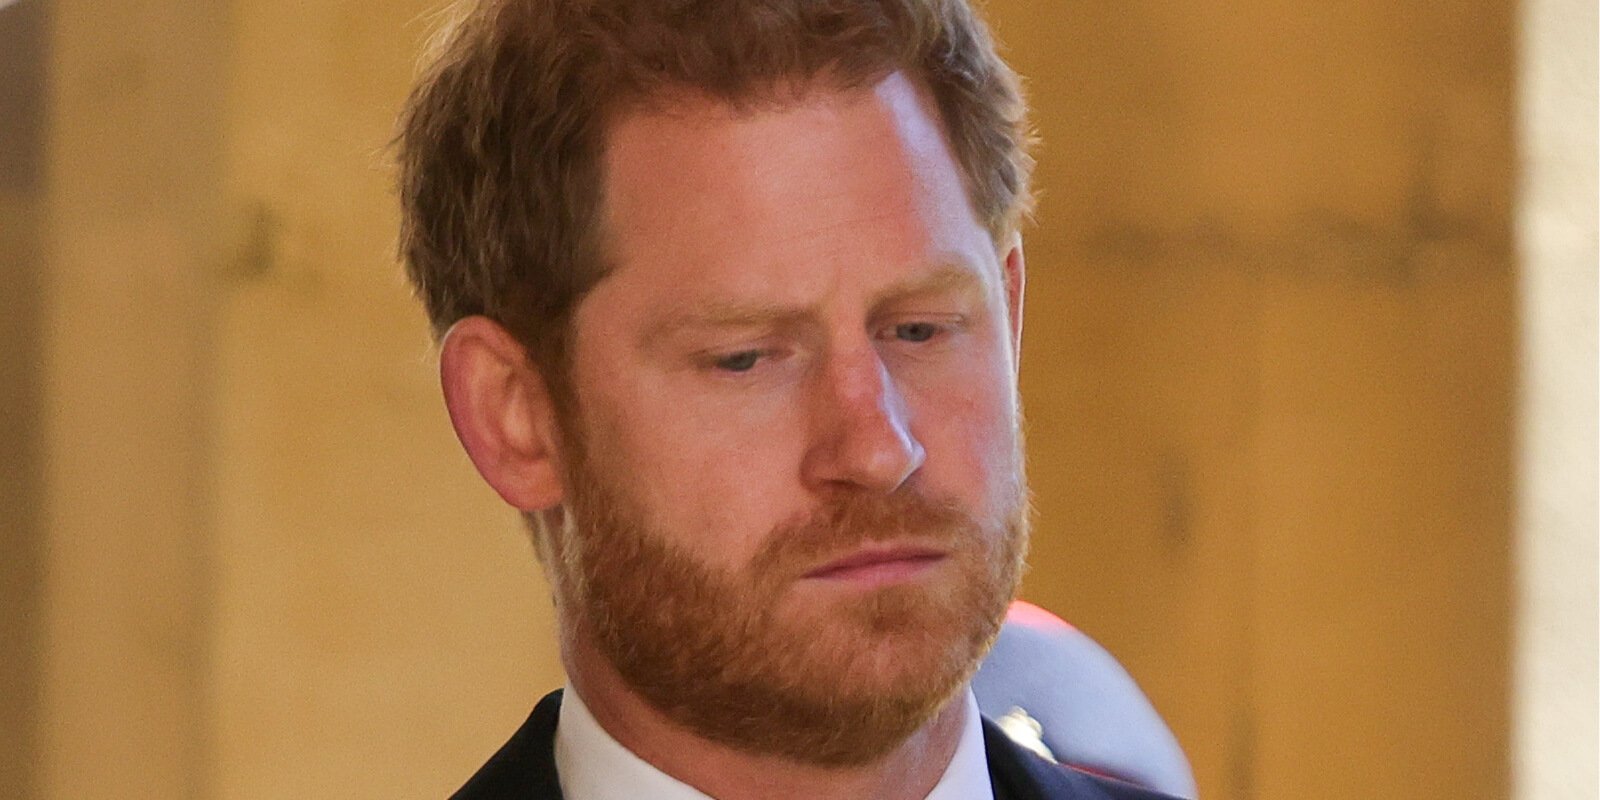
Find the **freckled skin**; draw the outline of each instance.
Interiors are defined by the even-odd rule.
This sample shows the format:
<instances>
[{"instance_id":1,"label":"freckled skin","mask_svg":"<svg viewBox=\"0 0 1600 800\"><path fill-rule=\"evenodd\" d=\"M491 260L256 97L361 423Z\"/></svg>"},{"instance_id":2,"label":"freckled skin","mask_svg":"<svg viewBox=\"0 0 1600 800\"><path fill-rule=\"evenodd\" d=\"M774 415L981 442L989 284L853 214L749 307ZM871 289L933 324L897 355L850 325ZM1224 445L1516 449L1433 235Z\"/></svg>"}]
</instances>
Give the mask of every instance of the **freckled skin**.
<instances>
[{"instance_id":1,"label":"freckled skin","mask_svg":"<svg viewBox=\"0 0 1600 800\"><path fill-rule=\"evenodd\" d=\"M583 556L624 602L646 584L666 598L677 583L652 566L674 557L718 580L729 597L760 605L774 649L794 649L793 658L763 665L800 684L856 683L868 689L908 685L919 670L950 677L914 730L868 764L812 764L694 735L631 687L583 618L584 596L562 597L563 656L574 684L602 725L643 759L718 797L923 797L954 750L965 710L947 694L981 655L973 645L1000 616L1014 586L1017 554L1022 487L1015 378L1022 272L1020 247L998 247L977 220L930 102L898 72L869 88L842 92L819 87L797 104L739 115L708 102L678 104L671 115L624 116L610 131L606 156L605 240L615 269L576 308L573 365L586 475L635 517L588 541L652 543L633 561ZM760 556L778 535L828 537L828 528L794 524L853 498L884 510L909 497L955 511L975 545L931 567L903 570L905 585L802 578L810 564L762 572ZM660 606L618 604L613 620L646 619ZM716 630L727 614L706 612L703 627ZM895 524L866 512L879 530ZM580 569L558 559L553 570ZM570 574L557 587L582 584Z\"/></svg>"},{"instance_id":2,"label":"freckled skin","mask_svg":"<svg viewBox=\"0 0 1600 800\"><path fill-rule=\"evenodd\" d=\"M896 75L869 91L813 99L801 107L743 118L710 106L695 112L625 118L612 133L606 159L608 243L619 267L579 307L575 381L595 439L612 442L616 461L663 528L684 533L684 544L710 561L737 568L774 524L814 507L818 497L859 480L832 455L888 463L866 481L905 479L930 495L955 498L971 508L985 508L1012 461L1016 426L1013 339L1000 256L972 211L947 146L913 84ZM687 309L722 300L754 301L802 308L814 316L801 332L779 338L783 362L760 364L747 377L711 374L690 364L685 350L764 345L762 329L719 331L688 339L679 350L641 351L636 334L665 308ZM943 296L906 301L904 309L871 307L875 291L919 276L943 261L972 272L978 297L960 304ZM969 326L949 341L924 347L873 338L890 315L963 312ZM913 473L899 475L912 449L926 454Z\"/></svg>"}]
</instances>

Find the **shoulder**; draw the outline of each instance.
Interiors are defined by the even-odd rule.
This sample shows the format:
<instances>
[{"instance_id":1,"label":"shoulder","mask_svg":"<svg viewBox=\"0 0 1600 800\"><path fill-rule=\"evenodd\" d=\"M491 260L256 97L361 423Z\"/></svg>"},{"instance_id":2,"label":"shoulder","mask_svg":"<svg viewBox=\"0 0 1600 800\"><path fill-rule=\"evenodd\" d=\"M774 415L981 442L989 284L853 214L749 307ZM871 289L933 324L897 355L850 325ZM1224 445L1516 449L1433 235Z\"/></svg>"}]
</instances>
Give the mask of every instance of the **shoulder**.
<instances>
[{"instance_id":1,"label":"shoulder","mask_svg":"<svg viewBox=\"0 0 1600 800\"><path fill-rule=\"evenodd\" d=\"M1014 800L1178 800L1173 797L1109 778L1105 778L1049 761L1018 745L989 720L983 719L984 740L996 797Z\"/></svg>"},{"instance_id":2,"label":"shoulder","mask_svg":"<svg viewBox=\"0 0 1600 800\"><path fill-rule=\"evenodd\" d=\"M558 690L546 696L538 703L522 726L479 770L475 775L452 796L453 800L562 800L554 759L554 740L562 693Z\"/></svg>"},{"instance_id":3,"label":"shoulder","mask_svg":"<svg viewBox=\"0 0 1600 800\"><path fill-rule=\"evenodd\" d=\"M541 700L521 727L452 798L456 800L563 800L555 765L553 744L562 694L556 690ZM982 720L986 754L997 797L1013 800L1172 800L1176 798L1050 762L1015 744L988 719Z\"/></svg>"}]
</instances>

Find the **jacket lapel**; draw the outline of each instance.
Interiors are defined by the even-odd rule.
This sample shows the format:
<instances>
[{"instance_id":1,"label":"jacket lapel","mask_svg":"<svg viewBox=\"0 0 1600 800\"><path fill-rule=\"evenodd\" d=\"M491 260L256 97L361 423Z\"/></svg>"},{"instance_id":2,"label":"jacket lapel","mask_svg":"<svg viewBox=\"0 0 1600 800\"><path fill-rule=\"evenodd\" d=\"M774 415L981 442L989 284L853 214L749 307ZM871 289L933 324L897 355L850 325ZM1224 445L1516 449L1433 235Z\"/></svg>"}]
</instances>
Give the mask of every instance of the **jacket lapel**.
<instances>
[{"instance_id":1,"label":"jacket lapel","mask_svg":"<svg viewBox=\"0 0 1600 800\"><path fill-rule=\"evenodd\" d=\"M453 796L453 800L565 800L558 781L554 755L554 736L557 725L562 692L558 690L545 696L510 740ZM1116 782L1104 781L1047 761L1017 745L990 720L982 719L987 764L996 800L1158 800L1165 797Z\"/></svg>"},{"instance_id":2,"label":"jacket lapel","mask_svg":"<svg viewBox=\"0 0 1600 800\"><path fill-rule=\"evenodd\" d=\"M558 690L545 696L535 707L527 720L506 744L459 790L452 796L453 800L564 800L557 776L554 755L554 740L562 692Z\"/></svg>"},{"instance_id":3,"label":"jacket lapel","mask_svg":"<svg viewBox=\"0 0 1600 800\"><path fill-rule=\"evenodd\" d=\"M1013 742L997 725L985 717L983 729L987 761L996 800L1174 800L1165 796L1122 783L1096 777L1047 760Z\"/></svg>"}]
</instances>

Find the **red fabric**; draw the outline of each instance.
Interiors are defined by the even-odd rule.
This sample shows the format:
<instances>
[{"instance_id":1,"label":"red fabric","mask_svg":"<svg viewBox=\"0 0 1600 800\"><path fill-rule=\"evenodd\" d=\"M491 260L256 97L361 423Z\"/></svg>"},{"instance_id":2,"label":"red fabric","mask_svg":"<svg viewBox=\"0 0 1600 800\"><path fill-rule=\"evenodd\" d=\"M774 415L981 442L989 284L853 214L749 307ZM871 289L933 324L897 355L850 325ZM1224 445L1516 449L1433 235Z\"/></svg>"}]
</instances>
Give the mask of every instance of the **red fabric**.
<instances>
[{"instance_id":1,"label":"red fabric","mask_svg":"<svg viewBox=\"0 0 1600 800\"><path fill-rule=\"evenodd\" d=\"M1029 628L1045 630L1076 630L1073 626L1047 610L1022 600L1016 600L1010 606L1007 613L1007 621Z\"/></svg>"}]
</instances>

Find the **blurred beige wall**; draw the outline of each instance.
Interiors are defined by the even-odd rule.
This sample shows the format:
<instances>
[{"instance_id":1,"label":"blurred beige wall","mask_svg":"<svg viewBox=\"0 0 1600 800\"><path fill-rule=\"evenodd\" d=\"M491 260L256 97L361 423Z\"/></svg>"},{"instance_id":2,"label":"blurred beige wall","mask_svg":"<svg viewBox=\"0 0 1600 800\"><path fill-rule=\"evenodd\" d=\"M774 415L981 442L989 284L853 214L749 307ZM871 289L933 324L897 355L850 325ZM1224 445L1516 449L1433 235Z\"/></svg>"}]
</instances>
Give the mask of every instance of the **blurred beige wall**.
<instances>
[{"instance_id":1,"label":"blurred beige wall","mask_svg":"<svg viewBox=\"0 0 1600 800\"><path fill-rule=\"evenodd\" d=\"M1512 246L1515 9L1508 2L1212 3L1081 4L994 0L995 27L1031 86L1042 134L1040 223L1029 236L1030 294L1023 378L1039 524L1027 595L1078 623L1121 657L1177 729L1208 798L1507 797L1509 781L1513 416L1517 330ZM37 155L49 179L0 185L5 270L19 314L5 390L23 412L0 430L24 477L5 485L5 632L36 643L4 654L0 796L51 798L440 797L464 780L560 678L545 590L516 520L476 478L447 428L424 324L393 263L395 216L383 151L436 2L189 3L172 0L23 0L0 20L43 7L48 134Z\"/></svg>"},{"instance_id":2,"label":"blurred beige wall","mask_svg":"<svg viewBox=\"0 0 1600 800\"><path fill-rule=\"evenodd\" d=\"M1597 566L1600 562L1596 415L1597 401L1597 213L1597 12L1593 0L1529 0L1524 7L1521 37L1519 139L1522 170L1518 196L1520 367L1518 436L1517 569L1513 749L1513 781L1516 797L1562 800L1600 797L1600 725L1596 675L1600 673L1600 619L1597 609Z\"/></svg>"},{"instance_id":3,"label":"blurred beige wall","mask_svg":"<svg viewBox=\"0 0 1600 800\"><path fill-rule=\"evenodd\" d=\"M216 499L213 475L214 330L223 244L216 235L225 218L221 194L227 29L216 9L168 3L46 3L49 33L45 59L48 82L41 241L40 407L42 567L36 786L41 797L200 797L207 788L212 732L207 656L217 620L211 601Z\"/></svg>"},{"instance_id":4,"label":"blurred beige wall","mask_svg":"<svg viewBox=\"0 0 1600 800\"><path fill-rule=\"evenodd\" d=\"M474 475L443 414L425 322L394 262L395 207L384 149L429 23L422 15L431 2L327 2L311 4L236 3L232 6L226 195L244 222L242 258L232 270L217 339L218 622L213 643L218 791L224 797L440 796L455 788L522 720L539 694L561 682L544 588L517 520Z\"/></svg>"},{"instance_id":5,"label":"blurred beige wall","mask_svg":"<svg viewBox=\"0 0 1600 800\"><path fill-rule=\"evenodd\" d=\"M1028 592L1110 644L1168 715L1195 763L1203 797L1505 797L1514 316L1511 228L1514 7L1509 2L1246 2L998 4L1001 32L1032 81L1043 131L1041 224L1031 239L1030 305L1024 371L1033 471L1042 524Z\"/></svg>"}]
</instances>

